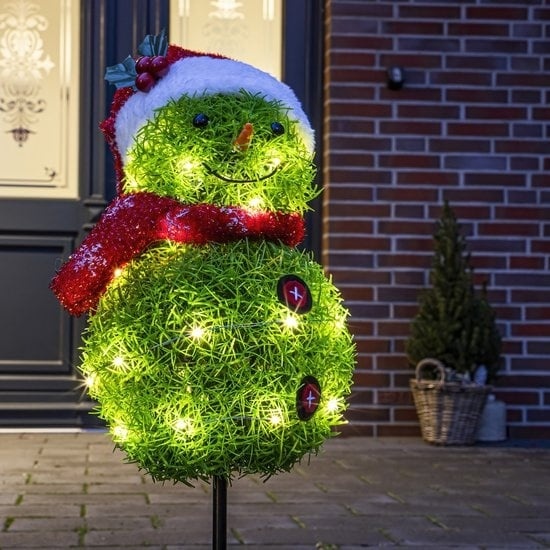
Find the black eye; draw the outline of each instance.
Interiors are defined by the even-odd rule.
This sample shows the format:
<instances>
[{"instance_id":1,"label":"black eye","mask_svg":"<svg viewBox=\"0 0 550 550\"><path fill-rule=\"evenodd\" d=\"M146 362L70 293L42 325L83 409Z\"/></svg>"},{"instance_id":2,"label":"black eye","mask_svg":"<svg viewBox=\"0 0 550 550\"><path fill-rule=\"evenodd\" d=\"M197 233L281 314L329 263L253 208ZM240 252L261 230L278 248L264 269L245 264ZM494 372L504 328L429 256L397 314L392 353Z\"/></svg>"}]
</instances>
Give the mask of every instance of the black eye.
<instances>
[{"instance_id":1,"label":"black eye","mask_svg":"<svg viewBox=\"0 0 550 550\"><path fill-rule=\"evenodd\" d=\"M270 126L273 133L273 134L278 136L284 134L285 130L284 126L281 123L277 122L272 122Z\"/></svg>"},{"instance_id":2,"label":"black eye","mask_svg":"<svg viewBox=\"0 0 550 550\"><path fill-rule=\"evenodd\" d=\"M207 126L209 122L209 120L208 116L203 113L198 113L193 119L193 126L197 128L203 128Z\"/></svg>"}]
</instances>

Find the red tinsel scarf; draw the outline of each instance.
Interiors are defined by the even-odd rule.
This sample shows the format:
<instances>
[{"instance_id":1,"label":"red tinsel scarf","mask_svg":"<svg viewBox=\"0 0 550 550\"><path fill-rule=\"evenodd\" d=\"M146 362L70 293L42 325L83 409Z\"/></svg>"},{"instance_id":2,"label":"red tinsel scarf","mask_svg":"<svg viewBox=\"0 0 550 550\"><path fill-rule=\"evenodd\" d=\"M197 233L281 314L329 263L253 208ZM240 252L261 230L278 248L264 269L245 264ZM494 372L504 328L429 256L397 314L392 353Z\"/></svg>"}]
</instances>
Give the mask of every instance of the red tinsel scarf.
<instances>
[{"instance_id":1,"label":"red tinsel scarf","mask_svg":"<svg viewBox=\"0 0 550 550\"><path fill-rule=\"evenodd\" d=\"M209 204L187 205L169 197L163 197L151 193L141 192L118 197L107 208L99 221L81 245L63 266L51 282L51 288L62 304L72 315L80 315L96 307L100 298L115 275L115 270L123 266L156 241L166 240L199 245L209 243L224 243L246 238L253 240L266 239L294 247L304 239L304 220L299 214L262 211L258 212L231 206L221 207Z\"/></svg>"}]
</instances>

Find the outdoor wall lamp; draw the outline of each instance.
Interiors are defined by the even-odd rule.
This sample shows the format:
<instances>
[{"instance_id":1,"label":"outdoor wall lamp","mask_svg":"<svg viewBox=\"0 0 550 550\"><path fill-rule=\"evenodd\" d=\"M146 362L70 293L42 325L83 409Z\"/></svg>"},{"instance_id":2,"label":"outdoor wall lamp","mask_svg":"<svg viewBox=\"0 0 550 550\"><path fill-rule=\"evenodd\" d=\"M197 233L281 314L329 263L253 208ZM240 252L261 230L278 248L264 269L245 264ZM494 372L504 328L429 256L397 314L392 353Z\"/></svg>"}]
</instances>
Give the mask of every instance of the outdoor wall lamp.
<instances>
[{"instance_id":1,"label":"outdoor wall lamp","mask_svg":"<svg viewBox=\"0 0 550 550\"><path fill-rule=\"evenodd\" d=\"M398 66L393 66L388 69L387 74L387 85L388 89L393 90L400 90L403 86L405 81L405 77L403 68Z\"/></svg>"}]
</instances>

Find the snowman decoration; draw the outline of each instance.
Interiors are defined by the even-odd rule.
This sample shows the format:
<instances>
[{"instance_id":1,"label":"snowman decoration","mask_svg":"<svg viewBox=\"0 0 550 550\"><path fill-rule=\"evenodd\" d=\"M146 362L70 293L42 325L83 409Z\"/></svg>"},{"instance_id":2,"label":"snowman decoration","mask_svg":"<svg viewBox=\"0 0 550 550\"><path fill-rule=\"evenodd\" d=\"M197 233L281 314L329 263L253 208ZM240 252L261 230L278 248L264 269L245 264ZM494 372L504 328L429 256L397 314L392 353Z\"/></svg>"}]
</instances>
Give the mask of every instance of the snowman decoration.
<instances>
[{"instance_id":1,"label":"snowman decoration","mask_svg":"<svg viewBox=\"0 0 550 550\"><path fill-rule=\"evenodd\" d=\"M148 36L139 47L140 56L107 69L106 78L117 85L110 116L100 125L114 154L119 192L89 235L52 280L51 287L65 308L73 315L89 313L80 367L91 397L99 402L97 414L106 421L115 444L155 480L190 481L215 477L230 480L233 475L257 474L266 477L288 470L306 454L315 453L343 420L355 359L354 343L346 327L347 313L337 290L311 255L296 248L304 236L303 214L318 191L313 184L313 131L293 91L284 84L252 66L217 55L199 54L167 43L164 35Z\"/></svg>"}]
</instances>

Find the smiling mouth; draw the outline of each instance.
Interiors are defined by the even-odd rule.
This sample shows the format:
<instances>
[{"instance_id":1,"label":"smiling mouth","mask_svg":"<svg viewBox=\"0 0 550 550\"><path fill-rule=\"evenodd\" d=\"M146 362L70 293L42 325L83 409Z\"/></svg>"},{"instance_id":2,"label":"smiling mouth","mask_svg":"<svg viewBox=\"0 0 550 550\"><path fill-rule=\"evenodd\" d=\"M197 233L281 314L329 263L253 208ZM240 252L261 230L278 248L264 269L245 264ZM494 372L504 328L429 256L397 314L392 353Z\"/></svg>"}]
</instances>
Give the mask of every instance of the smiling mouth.
<instances>
[{"instance_id":1,"label":"smiling mouth","mask_svg":"<svg viewBox=\"0 0 550 550\"><path fill-rule=\"evenodd\" d=\"M271 172L265 175L257 177L250 179L246 179L232 178L219 173L211 168L206 164L204 164L205 169L209 174L213 175L219 179L226 182L237 183L250 183L265 180L271 177L279 170L280 166L276 166Z\"/></svg>"}]
</instances>

